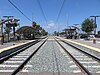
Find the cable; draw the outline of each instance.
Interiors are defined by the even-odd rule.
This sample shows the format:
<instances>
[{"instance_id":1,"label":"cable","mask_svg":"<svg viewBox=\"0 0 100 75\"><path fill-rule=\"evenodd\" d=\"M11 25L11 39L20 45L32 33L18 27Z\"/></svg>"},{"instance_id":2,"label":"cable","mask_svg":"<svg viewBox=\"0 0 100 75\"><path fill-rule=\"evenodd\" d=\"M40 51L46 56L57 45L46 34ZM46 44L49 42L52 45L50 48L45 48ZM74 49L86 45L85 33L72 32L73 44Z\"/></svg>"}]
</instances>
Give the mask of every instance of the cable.
<instances>
[{"instance_id":1,"label":"cable","mask_svg":"<svg viewBox=\"0 0 100 75\"><path fill-rule=\"evenodd\" d=\"M63 0L63 3L62 4L59 12L56 20L56 25L57 23L59 18L63 7L65 2L65 0Z\"/></svg>"},{"instance_id":2,"label":"cable","mask_svg":"<svg viewBox=\"0 0 100 75\"><path fill-rule=\"evenodd\" d=\"M8 0L10 4L12 4L20 13L30 21L32 22L32 20L25 15L14 3L9 0Z\"/></svg>"},{"instance_id":3,"label":"cable","mask_svg":"<svg viewBox=\"0 0 100 75\"><path fill-rule=\"evenodd\" d=\"M41 4L39 0L37 0L37 4L38 3L43 15L46 22L47 24L47 20L43 10Z\"/></svg>"}]
</instances>

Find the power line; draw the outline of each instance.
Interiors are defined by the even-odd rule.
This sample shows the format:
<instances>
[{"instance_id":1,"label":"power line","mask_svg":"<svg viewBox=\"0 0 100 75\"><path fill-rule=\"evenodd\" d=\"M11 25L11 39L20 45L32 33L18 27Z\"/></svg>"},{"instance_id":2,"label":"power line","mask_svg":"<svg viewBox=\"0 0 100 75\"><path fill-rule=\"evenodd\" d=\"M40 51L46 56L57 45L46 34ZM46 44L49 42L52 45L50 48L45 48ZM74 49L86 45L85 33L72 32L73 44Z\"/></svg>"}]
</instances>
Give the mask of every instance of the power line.
<instances>
[{"instance_id":1,"label":"power line","mask_svg":"<svg viewBox=\"0 0 100 75\"><path fill-rule=\"evenodd\" d=\"M14 3L9 0L8 0L10 4L12 4L22 15L30 21L32 22L32 20L23 13Z\"/></svg>"},{"instance_id":2,"label":"power line","mask_svg":"<svg viewBox=\"0 0 100 75\"><path fill-rule=\"evenodd\" d=\"M43 10L41 4L39 0L37 0L37 4L38 3L43 15L46 22L47 24L47 20Z\"/></svg>"},{"instance_id":3,"label":"power line","mask_svg":"<svg viewBox=\"0 0 100 75\"><path fill-rule=\"evenodd\" d=\"M65 0L63 0L61 7L56 20L56 25L57 23L59 18L63 7L65 2Z\"/></svg>"}]
</instances>

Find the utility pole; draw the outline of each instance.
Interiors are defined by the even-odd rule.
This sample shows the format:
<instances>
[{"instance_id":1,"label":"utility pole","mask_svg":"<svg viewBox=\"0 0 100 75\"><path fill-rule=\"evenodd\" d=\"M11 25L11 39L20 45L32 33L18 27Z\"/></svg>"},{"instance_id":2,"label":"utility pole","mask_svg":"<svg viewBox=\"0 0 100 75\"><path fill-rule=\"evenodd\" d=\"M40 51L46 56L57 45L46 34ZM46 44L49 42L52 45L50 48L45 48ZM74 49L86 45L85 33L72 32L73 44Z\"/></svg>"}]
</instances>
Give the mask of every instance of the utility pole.
<instances>
[{"instance_id":1,"label":"utility pole","mask_svg":"<svg viewBox=\"0 0 100 75\"><path fill-rule=\"evenodd\" d=\"M94 35L96 35L96 28L97 26L96 21L97 17L100 17L100 16L89 16L94 18L94 23L95 21L94 26Z\"/></svg>"}]
</instances>

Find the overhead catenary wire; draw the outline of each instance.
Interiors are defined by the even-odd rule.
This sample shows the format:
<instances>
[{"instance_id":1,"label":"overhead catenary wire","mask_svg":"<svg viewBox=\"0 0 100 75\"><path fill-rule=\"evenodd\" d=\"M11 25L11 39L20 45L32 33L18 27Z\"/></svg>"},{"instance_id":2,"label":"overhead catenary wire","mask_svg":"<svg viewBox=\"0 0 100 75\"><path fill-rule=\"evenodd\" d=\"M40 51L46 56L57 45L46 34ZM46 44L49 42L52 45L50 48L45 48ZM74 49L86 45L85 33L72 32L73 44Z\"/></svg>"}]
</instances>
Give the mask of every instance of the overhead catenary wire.
<instances>
[{"instance_id":1,"label":"overhead catenary wire","mask_svg":"<svg viewBox=\"0 0 100 75\"><path fill-rule=\"evenodd\" d=\"M8 0L10 4L14 6L22 15L30 21L32 22L32 20L23 13L12 1Z\"/></svg>"},{"instance_id":2,"label":"overhead catenary wire","mask_svg":"<svg viewBox=\"0 0 100 75\"><path fill-rule=\"evenodd\" d=\"M47 24L47 20L44 12L41 4L39 0L37 0L37 2L40 8L44 18Z\"/></svg>"},{"instance_id":3,"label":"overhead catenary wire","mask_svg":"<svg viewBox=\"0 0 100 75\"><path fill-rule=\"evenodd\" d=\"M55 24L57 24L59 18L64 5L66 0L63 0L61 7L58 13L57 18Z\"/></svg>"},{"instance_id":4,"label":"overhead catenary wire","mask_svg":"<svg viewBox=\"0 0 100 75\"><path fill-rule=\"evenodd\" d=\"M55 22L56 26L57 25L58 31L59 33L59 28L57 24L57 23L58 21L62 10L66 0L63 0L61 7L58 13L57 18Z\"/></svg>"},{"instance_id":5,"label":"overhead catenary wire","mask_svg":"<svg viewBox=\"0 0 100 75\"><path fill-rule=\"evenodd\" d=\"M62 4L57 16L56 23L57 24L59 18L64 5L66 0L63 0Z\"/></svg>"}]
</instances>

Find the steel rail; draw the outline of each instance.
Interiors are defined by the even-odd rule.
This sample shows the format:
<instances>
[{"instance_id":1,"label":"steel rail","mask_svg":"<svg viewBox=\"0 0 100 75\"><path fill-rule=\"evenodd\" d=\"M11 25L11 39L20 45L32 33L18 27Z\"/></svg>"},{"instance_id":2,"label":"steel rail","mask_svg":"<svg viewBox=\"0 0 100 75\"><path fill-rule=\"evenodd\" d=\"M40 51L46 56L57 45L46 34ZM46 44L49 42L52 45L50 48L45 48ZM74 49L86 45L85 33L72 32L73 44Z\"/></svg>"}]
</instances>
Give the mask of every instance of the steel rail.
<instances>
[{"instance_id":1,"label":"steel rail","mask_svg":"<svg viewBox=\"0 0 100 75\"><path fill-rule=\"evenodd\" d=\"M91 54L78 48L72 45L65 41L60 39L61 38L56 38L60 40L66 44L67 44L72 47L83 53L88 56L92 58L98 62L100 63L100 58L98 58L98 57Z\"/></svg>"},{"instance_id":2,"label":"steel rail","mask_svg":"<svg viewBox=\"0 0 100 75\"><path fill-rule=\"evenodd\" d=\"M15 75L20 71L23 69L23 68L27 63L38 51L44 44L47 40L48 38L44 41L43 42L32 54L20 65L19 64L19 68L18 66L16 70L14 70L14 72L10 75Z\"/></svg>"},{"instance_id":3,"label":"steel rail","mask_svg":"<svg viewBox=\"0 0 100 75\"><path fill-rule=\"evenodd\" d=\"M92 75L80 62L69 52L68 52L66 48L61 45L58 41L59 40L57 40L54 38L56 41L61 47L72 59L80 69L88 75Z\"/></svg>"},{"instance_id":4,"label":"steel rail","mask_svg":"<svg viewBox=\"0 0 100 75\"><path fill-rule=\"evenodd\" d=\"M28 48L35 44L39 42L39 40L37 40L29 44L25 44L27 45L23 47L23 44L21 47L23 48L19 48L21 49L15 48L13 49L17 49L19 49L1 58L0 59L0 64L7 60L8 59L14 56ZM6 52L5 51L5 53L6 53Z\"/></svg>"}]
</instances>

